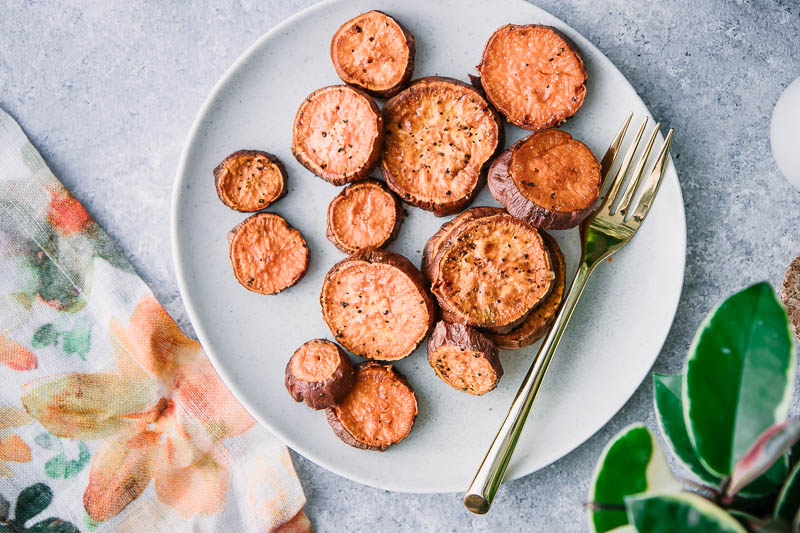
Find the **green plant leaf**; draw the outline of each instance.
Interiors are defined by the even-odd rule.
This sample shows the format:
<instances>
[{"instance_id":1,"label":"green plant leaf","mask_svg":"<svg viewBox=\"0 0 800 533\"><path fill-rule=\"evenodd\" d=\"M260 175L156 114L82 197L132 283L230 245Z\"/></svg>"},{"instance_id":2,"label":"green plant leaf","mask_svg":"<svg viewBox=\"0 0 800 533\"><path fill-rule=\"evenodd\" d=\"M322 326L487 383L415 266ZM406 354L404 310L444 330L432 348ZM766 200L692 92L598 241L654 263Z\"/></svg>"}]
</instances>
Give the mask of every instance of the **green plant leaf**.
<instances>
[{"instance_id":1,"label":"green plant leaf","mask_svg":"<svg viewBox=\"0 0 800 533\"><path fill-rule=\"evenodd\" d=\"M681 492L668 494L631 496L626 499L629 519L639 532L654 533L747 533L746 529L732 516L716 505L696 494L688 492Z\"/></svg>"},{"instance_id":2,"label":"green plant leaf","mask_svg":"<svg viewBox=\"0 0 800 533\"><path fill-rule=\"evenodd\" d=\"M764 431L735 465L726 493L729 497L734 495L746 486L768 471L780 459L785 457L785 453L800 439L800 420L793 420L770 426ZM772 478L778 486L786 475L787 465L785 458L782 467Z\"/></svg>"},{"instance_id":3,"label":"green plant leaf","mask_svg":"<svg viewBox=\"0 0 800 533\"><path fill-rule=\"evenodd\" d=\"M52 490L45 483L37 483L22 490L19 495L16 503L14 520L21 525L40 513L49 506L53 498Z\"/></svg>"},{"instance_id":4,"label":"green plant leaf","mask_svg":"<svg viewBox=\"0 0 800 533\"><path fill-rule=\"evenodd\" d=\"M91 345L91 321L84 317L77 321L72 330L67 331L62 333L62 347L64 352L69 355L77 354L81 359L86 360L86 356L90 349Z\"/></svg>"},{"instance_id":5,"label":"green plant leaf","mask_svg":"<svg viewBox=\"0 0 800 533\"><path fill-rule=\"evenodd\" d=\"M80 531L77 527L70 523L56 518L48 518L35 524L27 529L28 533L80 533Z\"/></svg>"},{"instance_id":6,"label":"green plant leaf","mask_svg":"<svg viewBox=\"0 0 800 533\"><path fill-rule=\"evenodd\" d=\"M786 480L778 496L775 507L774 516L790 524L794 517L800 510L800 464L797 464L792 470Z\"/></svg>"},{"instance_id":7,"label":"green plant leaf","mask_svg":"<svg viewBox=\"0 0 800 533\"><path fill-rule=\"evenodd\" d=\"M718 488L721 480L706 469L697 457L691 443L684 420L681 399L682 375L666 375L653 373L655 409L657 420L662 433L676 458L689 470L705 482Z\"/></svg>"},{"instance_id":8,"label":"green plant leaf","mask_svg":"<svg viewBox=\"0 0 800 533\"><path fill-rule=\"evenodd\" d=\"M731 476L736 463L763 431L771 425L785 420L793 390L796 361L793 337L785 311L768 284L760 282L730 297L707 316L697 333L690 348L682 386L684 417L692 444L700 460L709 471L721 477Z\"/></svg>"},{"instance_id":9,"label":"green plant leaf","mask_svg":"<svg viewBox=\"0 0 800 533\"><path fill-rule=\"evenodd\" d=\"M768 470L738 492L738 495L745 498L761 498L775 494L779 489L784 481L789 471L788 457L783 456L769 467Z\"/></svg>"},{"instance_id":10,"label":"green plant leaf","mask_svg":"<svg viewBox=\"0 0 800 533\"><path fill-rule=\"evenodd\" d=\"M598 461L590 489L589 500L600 507L590 512L590 526L595 533L603 533L628 524L627 514L622 510L626 496L645 493L679 491L680 486L672 475L657 441L649 429L640 424L633 424L620 431L607 445ZM620 510L601 508L618 506Z\"/></svg>"},{"instance_id":11,"label":"green plant leaf","mask_svg":"<svg viewBox=\"0 0 800 533\"><path fill-rule=\"evenodd\" d=\"M32 348L37 349L57 344L58 332L52 323L47 323L42 326L34 333L31 344Z\"/></svg>"}]
</instances>

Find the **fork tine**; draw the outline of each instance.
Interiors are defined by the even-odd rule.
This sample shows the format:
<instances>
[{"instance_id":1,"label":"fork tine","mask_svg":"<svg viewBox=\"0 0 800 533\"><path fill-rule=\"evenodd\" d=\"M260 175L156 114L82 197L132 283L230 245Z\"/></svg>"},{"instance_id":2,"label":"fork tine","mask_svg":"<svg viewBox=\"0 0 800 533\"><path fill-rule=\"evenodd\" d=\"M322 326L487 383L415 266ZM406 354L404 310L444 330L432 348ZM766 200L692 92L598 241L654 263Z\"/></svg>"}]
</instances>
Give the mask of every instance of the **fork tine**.
<instances>
[{"instance_id":1,"label":"fork tine","mask_svg":"<svg viewBox=\"0 0 800 533\"><path fill-rule=\"evenodd\" d=\"M609 213L613 215L612 207L621 186L629 169L634 155L641 139L644 130L648 121L646 116L643 122L639 129L633 142L629 148L617 173L610 189L600 209L608 208Z\"/></svg>"},{"instance_id":2,"label":"fork tine","mask_svg":"<svg viewBox=\"0 0 800 533\"><path fill-rule=\"evenodd\" d=\"M602 192L606 190L609 180L610 173L616 159L621 144L634 113L630 111L604 156L601 162L601 173L602 179L600 188L601 194L600 196L603 197Z\"/></svg>"},{"instance_id":3,"label":"fork tine","mask_svg":"<svg viewBox=\"0 0 800 533\"><path fill-rule=\"evenodd\" d=\"M650 174L638 205L634 213L633 218L637 223L641 223L647 215L658 191L663 178L665 174L669 159L668 155L673 137L674 130L670 128L653 169Z\"/></svg>"},{"instance_id":4,"label":"fork tine","mask_svg":"<svg viewBox=\"0 0 800 533\"><path fill-rule=\"evenodd\" d=\"M657 123L643 153L635 165L633 173L633 177L630 182L617 209L620 212L625 215L631 203L645 171L645 166L648 159L655 140L659 132L660 123Z\"/></svg>"}]
</instances>

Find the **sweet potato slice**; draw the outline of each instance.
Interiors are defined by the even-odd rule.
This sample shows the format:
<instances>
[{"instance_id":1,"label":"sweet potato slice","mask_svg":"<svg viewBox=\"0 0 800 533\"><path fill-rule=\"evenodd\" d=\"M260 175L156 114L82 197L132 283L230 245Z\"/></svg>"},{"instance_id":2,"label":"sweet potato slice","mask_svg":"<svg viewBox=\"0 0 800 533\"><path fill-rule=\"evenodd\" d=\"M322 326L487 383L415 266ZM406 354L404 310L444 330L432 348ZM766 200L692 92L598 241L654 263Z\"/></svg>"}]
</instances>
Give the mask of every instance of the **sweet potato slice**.
<instances>
[{"instance_id":1,"label":"sweet potato slice","mask_svg":"<svg viewBox=\"0 0 800 533\"><path fill-rule=\"evenodd\" d=\"M796 337L800 340L800 254L792 262L788 268L782 281L780 294L780 298L785 307Z\"/></svg>"},{"instance_id":2,"label":"sweet potato slice","mask_svg":"<svg viewBox=\"0 0 800 533\"><path fill-rule=\"evenodd\" d=\"M382 247L397 236L404 215L402 205L398 198L379 180L366 180L348 186L328 204L326 237L339 249L348 254L367 247Z\"/></svg>"},{"instance_id":3,"label":"sweet potato slice","mask_svg":"<svg viewBox=\"0 0 800 533\"><path fill-rule=\"evenodd\" d=\"M504 209L492 207L473 207L461 213L451 220L443 224L437 232L431 237L427 241L423 249L421 264L421 271L427 277L429 282L435 279L438 269L433 259L436 255L441 245L464 223L482 217L504 212Z\"/></svg>"},{"instance_id":4,"label":"sweet potato slice","mask_svg":"<svg viewBox=\"0 0 800 533\"><path fill-rule=\"evenodd\" d=\"M374 10L359 15L343 24L334 35L331 43L330 52L334 67L340 78L346 83L360 87L374 96L386 98L396 94L410 79L414 70L415 40L413 35L389 15Z\"/></svg>"},{"instance_id":5,"label":"sweet potato slice","mask_svg":"<svg viewBox=\"0 0 800 533\"><path fill-rule=\"evenodd\" d=\"M457 212L470 202L481 186L484 178L481 171L500 145L501 129L499 118L480 93L473 87L451 78L427 77L415 81L406 89L389 100L384 107L386 137L381 156L381 170L390 188L406 202L442 216Z\"/></svg>"},{"instance_id":6,"label":"sweet potato slice","mask_svg":"<svg viewBox=\"0 0 800 533\"><path fill-rule=\"evenodd\" d=\"M599 164L589 148L566 132L552 129L530 135L496 158L489 171L488 183L491 193L512 215L527 221L535 227L547 229L567 229L578 225L592 212L600 191L601 177Z\"/></svg>"},{"instance_id":7,"label":"sweet potato slice","mask_svg":"<svg viewBox=\"0 0 800 533\"><path fill-rule=\"evenodd\" d=\"M382 365L376 362L371 361L358 364L355 383L349 394L337 405L326 411L327 419L335 434L344 442L357 448L382 451L391 445L399 442L409 435L418 411L418 406L415 392L404 377L390 365Z\"/></svg>"},{"instance_id":8,"label":"sweet potato slice","mask_svg":"<svg viewBox=\"0 0 800 533\"><path fill-rule=\"evenodd\" d=\"M377 106L370 96L359 90L346 85L337 85L323 88L313 92L303 102L299 108L294 121L292 151L299 162L316 175L335 185L341 185L367 177L377 163L383 139L383 119Z\"/></svg>"},{"instance_id":9,"label":"sweet potato slice","mask_svg":"<svg viewBox=\"0 0 800 533\"><path fill-rule=\"evenodd\" d=\"M587 76L582 59L569 39L552 27L537 25L520 25L508 24L495 31L487 42L480 65L476 66L481 75L480 83L489 101L512 123L523 128L537 131L556 126L575 113L584 102L586 91L585 83Z\"/></svg>"},{"instance_id":10,"label":"sweet potato slice","mask_svg":"<svg viewBox=\"0 0 800 533\"><path fill-rule=\"evenodd\" d=\"M366 248L337 263L328 273L322 287L320 300L324 319L337 341L351 352L365 358L388 361L400 359L410 354L425 338L433 325L434 315L433 301L424 288L424 280L421 274L405 257L385 250Z\"/></svg>"},{"instance_id":11,"label":"sweet potato slice","mask_svg":"<svg viewBox=\"0 0 800 533\"><path fill-rule=\"evenodd\" d=\"M230 208L242 212L254 212L265 208L286 194L286 172L282 163L273 155L263 151L247 150L239 150L226 157L213 171L217 193L221 201Z\"/></svg>"},{"instance_id":12,"label":"sweet potato slice","mask_svg":"<svg viewBox=\"0 0 800 533\"><path fill-rule=\"evenodd\" d=\"M444 243L434 259L439 269L430 289L438 300L444 320L505 332L522 322L527 315L551 290L553 276L549 253L539 232L524 221L503 213L467 222Z\"/></svg>"},{"instance_id":13,"label":"sweet potato slice","mask_svg":"<svg viewBox=\"0 0 800 533\"><path fill-rule=\"evenodd\" d=\"M286 367L285 374L285 385L291 396L298 402L304 401L311 408L316 410L329 408L340 402L350 391L355 381L355 370L347 354L335 343L322 339L315 339L305 343L294 352Z\"/></svg>"},{"instance_id":14,"label":"sweet potato slice","mask_svg":"<svg viewBox=\"0 0 800 533\"><path fill-rule=\"evenodd\" d=\"M291 226L279 215L271 213L257 213L236 226L229 234L230 256L234 274L239 283L249 290L263 294L275 294L297 283L307 271L309 258L309 251L305 240L300 232Z\"/></svg>"},{"instance_id":15,"label":"sweet potato slice","mask_svg":"<svg viewBox=\"0 0 800 533\"><path fill-rule=\"evenodd\" d=\"M451 324L440 320L436 325L428 341L428 361L438 377L453 388L475 395L481 395L494 389L503 375L503 370L495 345L485 336L473 328L462 324Z\"/></svg>"},{"instance_id":16,"label":"sweet potato slice","mask_svg":"<svg viewBox=\"0 0 800 533\"><path fill-rule=\"evenodd\" d=\"M497 347L510 350L521 349L539 340L546 332L555 319L557 313L563 301L566 281L566 266L563 254L556 240L547 233L540 232L550 253L552 268L554 275L553 287L546 297L529 313L523 322L507 333L499 333L485 332L485 334Z\"/></svg>"}]
</instances>

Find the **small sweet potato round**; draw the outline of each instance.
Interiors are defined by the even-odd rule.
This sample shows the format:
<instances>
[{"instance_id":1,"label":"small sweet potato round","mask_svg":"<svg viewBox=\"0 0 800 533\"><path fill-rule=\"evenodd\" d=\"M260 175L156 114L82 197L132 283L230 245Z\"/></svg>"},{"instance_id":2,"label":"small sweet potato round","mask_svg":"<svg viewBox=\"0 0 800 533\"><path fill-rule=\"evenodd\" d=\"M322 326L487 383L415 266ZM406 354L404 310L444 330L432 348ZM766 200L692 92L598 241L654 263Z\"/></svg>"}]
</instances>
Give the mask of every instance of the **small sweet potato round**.
<instances>
[{"instance_id":1,"label":"small sweet potato round","mask_svg":"<svg viewBox=\"0 0 800 533\"><path fill-rule=\"evenodd\" d=\"M341 185L367 177L377 163L383 141L384 132L381 112L371 97L362 91L346 85L338 85L323 88L311 93L299 107L294 122L292 151L299 162L316 175L335 185Z\"/></svg>"},{"instance_id":2,"label":"small sweet potato round","mask_svg":"<svg viewBox=\"0 0 800 533\"><path fill-rule=\"evenodd\" d=\"M542 337L553 322L562 303L565 290L566 278L566 266L563 254L556 240L547 233L540 232L550 253L552 267L554 275L553 287L546 297L529 313L523 322L507 333L499 333L485 332L486 336L499 348L511 350L521 349L532 344Z\"/></svg>"},{"instance_id":3,"label":"small sweet potato round","mask_svg":"<svg viewBox=\"0 0 800 533\"><path fill-rule=\"evenodd\" d=\"M367 248L357 252L336 264L325 277L320 296L323 318L338 342L351 352L361 357L386 361L401 359L412 353L427 335L432 326L434 318L434 305L424 286L424 277L404 256L381 249Z\"/></svg>"},{"instance_id":4,"label":"small sweet potato round","mask_svg":"<svg viewBox=\"0 0 800 533\"><path fill-rule=\"evenodd\" d=\"M500 145L502 130L499 117L477 89L453 78L427 77L416 80L409 87L386 102L383 110L386 124L386 137L381 156L381 170L389 186L405 202L442 216L458 212L470 202L483 183L483 169Z\"/></svg>"},{"instance_id":5,"label":"small sweet potato round","mask_svg":"<svg viewBox=\"0 0 800 533\"><path fill-rule=\"evenodd\" d=\"M230 208L242 212L254 212L265 208L286 194L286 172L284 167L277 157L266 152L253 150L239 150L226 157L213 171L217 193L221 201Z\"/></svg>"},{"instance_id":6,"label":"small sweet potato round","mask_svg":"<svg viewBox=\"0 0 800 533\"><path fill-rule=\"evenodd\" d=\"M380 181L371 179L349 185L331 201L328 208L326 237L340 250L349 254L367 247L382 247L396 237L404 216L402 205L398 198Z\"/></svg>"},{"instance_id":7,"label":"small sweet potato round","mask_svg":"<svg viewBox=\"0 0 800 533\"><path fill-rule=\"evenodd\" d=\"M486 44L481 61L477 68L481 75L481 84L489 101L512 123L522 128L537 131L556 126L575 113L584 102L586 91L585 83L587 76L582 59L569 39L553 27L538 25L521 25L507 24L494 32Z\"/></svg>"},{"instance_id":8,"label":"small sweet potato round","mask_svg":"<svg viewBox=\"0 0 800 533\"><path fill-rule=\"evenodd\" d=\"M349 394L337 405L326 411L327 419L335 434L344 442L356 448L381 451L407 437L411 430L418 411L418 405L414 390L403 376L390 365L383 365L371 361L358 364L355 383Z\"/></svg>"},{"instance_id":9,"label":"small sweet potato round","mask_svg":"<svg viewBox=\"0 0 800 533\"><path fill-rule=\"evenodd\" d=\"M793 328L795 334L800 340L800 254L792 261L785 274L782 283L780 295L780 299L786 307L787 313Z\"/></svg>"},{"instance_id":10,"label":"small sweet potato round","mask_svg":"<svg viewBox=\"0 0 800 533\"><path fill-rule=\"evenodd\" d=\"M481 395L494 389L503 375L503 369L495 345L484 335L471 327L461 324L451 324L440 320L436 325L428 341L428 361L440 379L455 389L475 395Z\"/></svg>"},{"instance_id":11,"label":"small sweet potato round","mask_svg":"<svg viewBox=\"0 0 800 533\"><path fill-rule=\"evenodd\" d=\"M535 227L546 229L567 229L579 225L592 211L599 196L601 180L600 165L588 147L564 131L552 129L530 135L496 158L489 171L488 181L490 192L514 216L525 220Z\"/></svg>"},{"instance_id":12,"label":"small sweet potato round","mask_svg":"<svg viewBox=\"0 0 800 533\"><path fill-rule=\"evenodd\" d=\"M275 294L297 283L307 271L309 258L309 251L305 240L300 232L291 226L279 215L271 213L257 213L236 226L229 234L230 256L234 274L239 283L249 290L263 294Z\"/></svg>"},{"instance_id":13,"label":"small sweet potato round","mask_svg":"<svg viewBox=\"0 0 800 533\"><path fill-rule=\"evenodd\" d=\"M538 231L527 223L504 213L465 222L441 247L434 260L438 269L431 289L441 308L442 318L449 322L460 323L501 332L507 331L523 321L526 316L551 290L553 276L549 254Z\"/></svg>"},{"instance_id":14,"label":"small sweet potato round","mask_svg":"<svg viewBox=\"0 0 800 533\"><path fill-rule=\"evenodd\" d=\"M285 372L285 385L291 396L298 402L304 401L311 408L317 410L329 408L340 402L350 391L355 381L355 370L347 354L335 343L322 339L315 339L305 343L295 351L287 364Z\"/></svg>"},{"instance_id":15,"label":"small sweet potato round","mask_svg":"<svg viewBox=\"0 0 800 533\"><path fill-rule=\"evenodd\" d=\"M334 35L331 43L330 52L334 67L340 78L346 83L360 87L374 96L386 98L395 94L405 86L412 76L414 68L415 46L414 36L405 28L387 14L374 10L359 15L343 24Z\"/></svg>"}]
</instances>

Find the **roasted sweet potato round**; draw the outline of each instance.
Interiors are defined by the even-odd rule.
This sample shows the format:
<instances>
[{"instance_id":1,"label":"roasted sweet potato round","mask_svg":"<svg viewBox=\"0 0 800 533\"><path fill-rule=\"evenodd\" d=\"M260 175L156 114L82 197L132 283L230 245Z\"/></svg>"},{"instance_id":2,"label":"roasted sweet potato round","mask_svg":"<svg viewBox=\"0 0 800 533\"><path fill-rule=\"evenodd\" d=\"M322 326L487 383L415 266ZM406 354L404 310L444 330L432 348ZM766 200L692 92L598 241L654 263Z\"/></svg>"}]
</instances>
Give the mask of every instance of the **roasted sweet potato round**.
<instances>
[{"instance_id":1,"label":"roasted sweet potato round","mask_svg":"<svg viewBox=\"0 0 800 533\"><path fill-rule=\"evenodd\" d=\"M283 164L273 155L266 152L253 150L239 150L226 157L213 171L217 193L221 201L230 208L242 212L255 212L267 207L272 203L286 194L286 174Z\"/></svg>"},{"instance_id":2,"label":"roasted sweet potato round","mask_svg":"<svg viewBox=\"0 0 800 533\"><path fill-rule=\"evenodd\" d=\"M501 208L489 207L474 207L468 209L442 225L438 231L428 239L423 250L421 264L421 271L427 278L429 282L435 279L438 270L433 259L436 255L442 243L443 243L464 223L474 219L499 213L505 210Z\"/></svg>"},{"instance_id":3,"label":"roasted sweet potato round","mask_svg":"<svg viewBox=\"0 0 800 533\"><path fill-rule=\"evenodd\" d=\"M369 248L359 251L336 264L327 274L322 287L320 300L324 319L337 341L352 353L366 358L389 361L406 357L424 340L432 326L434 318L434 305L424 286L424 280L421 274L405 257L385 250Z\"/></svg>"},{"instance_id":4,"label":"roasted sweet potato round","mask_svg":"<svg viewBox=\"0 0 800 533\"><path fill-rule=\"evenodd\" d=\"M341 185L367 177L378 161L384 133L381 112L371 97L362 91L346 85L338 85L323 88L313 92L303 102L299 108L294 121L292 151L299 162L316 175L335 185Z\"/></svg>"},{"instance_id":5,"label":"roasted sweet potato round","mask_svg":"<svg viewBox=\"0 0 800 533\"><path fill-rule=\"evenodd\" d=\"M527 315L551 290L553 276L549 254L539 232L523 220L502 213L464 223L441 247L435 258L438 270L431 289L438 301L445 320L503 332L522 322Z\"/></svg>"},{"instance_id":6,"label":"roasted sweet potato round","mask_svg":"<svg viewBox=\"0 0 800 533\"><path fill-rule=\"evenodd\" d=\"M780 295L780 299L786 307L787 313L793 328L795 334L800 340L800 254L792 261L785 274L782 283Z\"/></svg>"},{"instance_id":7,"label":"roasted sweet potato round","mask_svg":"<svg viewBox=\"0 0 800 533\"><path fill-rule=\"evenodd\" d=\"M322 339L315 339L305 343L295 351L287 364L285 372L285 385L291 396L298 402L304 401L311 408L316 410L329 408L340 402L350 391L355 381L355 370L347 354L335 343Z\"/></svg>"},{"instance_id":8,"label":"roasted sweet potato round","mask_svg":"<svg viewBox=\"0 0 800 533\"><path fill-rule=\"evenodd\" d=\"M489 101L512 123L523 128L537 131L556 126L575 113L583 104L586 92L585 83L587 76L582 59L569 39L552 27L537 25L520 25L508 24L495 31L487 42L481 61L477 68L481 75L480 82Z\"/></svg>"},{"instance_id":9,"label":"roasted sweet potato round","mask_svg":"<svg viewBox=\"0 0 800 533\"><path fill-rule=\"evenodd\" d=\"M397 236L404 215L402 205L398 198L379 180L365 180L348 186L328 204L326 237L339 249L348 254L367 247L382 247Z\"/></svg>"},{"instance_id":10,"label":"roasted sweet potato round","mask_svg":"<svg viewBox=\"0 0 800 533\"><path fill-rule=\"evenodd\" d=\"M529 313L523 322L507 333L498 333L486 332L485 334L497 347L510 350L521 349L537 341L542 337L553 322L563 301L566 281L566 267L564 257L556 240L547 233L540 232L550 253L552 269L554 274L553 287L546 297Z\"/></svg>"},{"instance_id":11,"label":"roasted sweet potato round","mask_svg":"<svg viewBox=\"0 0 800 533\"><path fill-rule=\"evenodd\" d=\"M416 80L406 89L389 100L384 107L386 137L381 156L381 170L388 184L404 201L442 216L457 212L469 203L478 191L484 177L481 171L500 145L501 127L498 115L474 87L450 78L429 77Z\"/></svg>"},{"instance_id":12,"label":"roasted sweet potato round","mask_svg":"<svg viewBox=\"0 0 800 533\"><path fill-rule=\"evenodd\" d=\"M326 411L327 419L335 434L344 442L357 448L382 451L391 445L399 442L409 435L418 411L417 399L414 391L405 378L390 365L384 365L374 362L365 362L358 365L355 383L349 394L337 405Z\"/></svg>"},{"instance_id":13,"label":"roasted sweet potato round","mask_svg":"<svg viewBox=\"0 0 800 533\"><path fill-rule=\"evenodd\" d=\"M330 52L334 67L340 78L346 83L360 87L374 96L386 98L396 94L410 79L414 70L415 40L413 35L393 18L382 12L373 10L359 15L343 24L334 35L331 43Z\"/></svg>"},{"instance_id":14,"label":"roasted sweet potato round","mask_svg":"<svg viewBox=\"0 0 800 533\"><path fill-rule=\"evenodd\" d=\"M230 256L234 274L239 283L249 290L263 294L275 294L297 283L307 271L309 258L309 251L305 240L300 232L291 226L279 215L271 213L257 213L236 226L229 234Z\"/></svg>"},{"instance_id":15,"label":"roasted sweet potato round","mask_svg":"<svg viewBox=\"0 0 800 533\"><path fill-rule=\"evenodd\" d=\"M526 220L535 227L546 229L565 229L577 226L592 212L599 195L601 180L600 166L590 149L566 132L552 129L530 135L496 158L489 171L488 183L491 193L513 216Z\"/></svg>"},{"instance_id":16,"label":"roasted sweet potato round","mask_svg":"<svg viewBox=\"0 0 800 533\"><path fill-rule=\"evenodd\" d=\"M440 320L436 325L428 341L428 361L440 379L455 389L475 395L481 395L494 389L503 375L503 371L496 347L488 338L474 328L461 324L451 324Z\"/></svg>"}]
</instances>

